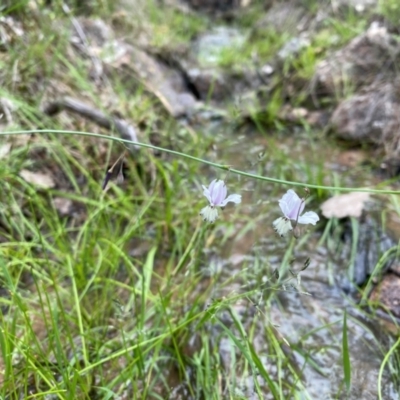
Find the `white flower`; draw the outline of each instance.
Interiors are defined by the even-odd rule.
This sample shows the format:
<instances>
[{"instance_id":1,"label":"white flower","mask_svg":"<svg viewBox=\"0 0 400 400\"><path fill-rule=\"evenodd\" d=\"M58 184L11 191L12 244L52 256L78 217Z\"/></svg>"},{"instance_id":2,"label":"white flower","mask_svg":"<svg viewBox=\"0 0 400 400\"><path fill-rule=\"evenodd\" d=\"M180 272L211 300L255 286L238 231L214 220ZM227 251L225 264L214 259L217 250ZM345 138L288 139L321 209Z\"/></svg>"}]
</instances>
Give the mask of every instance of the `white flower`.
<instances>
[{"instance_id":1,"label":"white flower","mask_svg":"<svg viewBox=\"0 0 400 400\"><path fill-rule=\"evenodd\" d=\"M209 205L205 207L201 210L200 214L204 220L213 223L218 217L218 211L215 207L224 207L228 202L232 202L237 204L241 202L241 195L235 194L229 195L227 198L227 189L224 180L213 180L210 184L208 188L203 185L202 184L204 196L208 199Z\"/></svg>"},{"instance_id":2,"label":"white flower","mask_svg":"<svg viewBox=\"0 0 400 400\"><path fill-rule=\"evenodd\" d=\"M294 191L290 189L279 201L279 205L284 216L277 219L273 222L273 226L276 231L280 236L284 236L287 232L293 230L294 227L296 227L297 223L302 224L310 224L315 225L319 218L317 214L313 211L309 211L301 215L304 209L305 205L305 200L300 198ZM292 223L293 220L294 226Z\"/></svg>"}]
</instances>

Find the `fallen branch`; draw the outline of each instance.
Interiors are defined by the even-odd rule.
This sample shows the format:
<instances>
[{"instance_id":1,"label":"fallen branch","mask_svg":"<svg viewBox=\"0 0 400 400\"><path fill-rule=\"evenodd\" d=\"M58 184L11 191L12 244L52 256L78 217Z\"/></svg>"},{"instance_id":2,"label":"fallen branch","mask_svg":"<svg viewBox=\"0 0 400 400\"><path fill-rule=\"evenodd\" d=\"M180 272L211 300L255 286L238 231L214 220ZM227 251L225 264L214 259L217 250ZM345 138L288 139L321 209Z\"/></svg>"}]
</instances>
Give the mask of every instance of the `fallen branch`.
<instances>
[{"instance_id":1,"label":"fallen branch","mask_svg":"<svg viewBox=\"0 0 400 400\"><path fill-rule=\"evenodd\" d=\"M65 110L79 115L95 123L101 127L110 130L115 130L120 134L121 138L135 142L138 142L137 133L137 129L132 125L121 119L109 116L99 110L92 107L78 100L68 97L67 97L48 103L43 110L44 113L49 116L53 116ZM138 146L132 146L132 149L138 149Z\"/></svg>"}]
</instances>

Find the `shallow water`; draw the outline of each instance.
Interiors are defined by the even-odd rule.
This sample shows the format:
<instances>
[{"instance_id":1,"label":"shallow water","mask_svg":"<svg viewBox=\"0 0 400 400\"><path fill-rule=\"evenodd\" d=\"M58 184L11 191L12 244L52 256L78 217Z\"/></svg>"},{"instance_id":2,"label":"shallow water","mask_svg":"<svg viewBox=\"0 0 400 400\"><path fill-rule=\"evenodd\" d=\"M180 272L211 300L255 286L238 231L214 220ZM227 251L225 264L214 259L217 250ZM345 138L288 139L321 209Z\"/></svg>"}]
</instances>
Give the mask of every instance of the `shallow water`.
<instances>
[{"instance_id":1,"label":"shallow water","mask_svg":"<svg viewBox=\"0 0 400 400\"><path fill-rule=\"evenodd\" d=\"M280 378L297 387L294 397L300 399L321 399L344 398L342 355L342 334L344 310L348 313L347 323L352 375L352 384L348 399L376 399L378 395L378 375L382 360L382 352L386 353L390 337L378 321L365 317L357 307L353 298L348 296L338 286L345 275L348 263L319 244L325 222L322 217L316 228L312 227L298 239L278 237L271 227L273 220L279 216L277 201L288 188L263 182L230 176L228 180L233 193L242 190L243 202L238 209L227 207L221 218L230 218L229 214L235 212L237 234L227 241L222 250L217 244L209 250L207 275L218 275L218 279L222 284L213 291L213 298L236 294L252 288L261 288L251 301L242 300L233 306L245 326L253 326L254 331L253 343L271 376L278 379L279 372L270 358L270 344L266 343L266 331L274 326L283 350L301 377L301 382L294 383L290 373ZM380 181L363 163L368 154L360 150L342 150L323 140L313 141L310 145L310 137L300 135L283 137L238 136L233 145L226 146L227 141L217 139L215 160L245 171L310 183L333 185L337 182L344 186L357 187L374 185ZM294 289L287 285L274 292L274 297L268 289L269 283L276 288L273 271L280 271L280 279L290 275L288 263L282 261L288 246L293 246L291 270L300 271L306 259L310 257L310 265L301 275L301 286ZM382 380L382 395L384 399L397 399L399 395L391 378L386 370ZM238 380L243 384L238 393L250 398L259 398L255 395L251 376L239 375ZM226 342L221 342L221 355L228 352ZM260 382L267 399L269 391L265 382ZM220 235L224 235L224 225L221 221ZM260 162L257 155L261 152L265 152ZM246 224L251 227L245 231L241 230ZM253 308L257 302L257 313Z\"/></svg>"}]
</instances>

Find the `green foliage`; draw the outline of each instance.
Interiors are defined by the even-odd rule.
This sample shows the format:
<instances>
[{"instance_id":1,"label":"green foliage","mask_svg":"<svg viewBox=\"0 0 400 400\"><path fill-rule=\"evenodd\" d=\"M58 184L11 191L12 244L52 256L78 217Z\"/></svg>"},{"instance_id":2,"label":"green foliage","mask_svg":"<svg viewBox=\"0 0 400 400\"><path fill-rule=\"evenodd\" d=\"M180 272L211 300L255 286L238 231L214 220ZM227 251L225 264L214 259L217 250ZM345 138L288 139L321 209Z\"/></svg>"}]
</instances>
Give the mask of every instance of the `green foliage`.
<instances>
[{"instance_id":1,"label":"green foliage","mask_svg":"<svg viewBox=\"0 0 400 400\"><path fill-rule=\"evenodd\" d=\"M348 341L347 328L347 314L345 310L343 320L342 343L342 350L343 364L344 378L346 386L348 392L350 391L351 383L351 371L350 354Z\"/></svg>"},{"instance_id":2,"label":"green foliage","mask_svg":"<svg viewBox=\"0 0 400 400\"><path fill-rule=\"evenodd\" d=\"M391 23L395 26L399 26L398 25L400 21L400 5L398 1L394 0L379 0L378 5L378 9L381 14Z\"/></svg>"},{"instance_id":3,"label":"green foliage","mask_svg":"<svg viewBox=\"0 0 400 400\"><path fill-rule=\"evenodd\" d=\"M8 14L19 13L23 13L27 10L29 0L3 0L0 4L0 15L2 14L6 15Z\"/></svg>"}]
</instances>

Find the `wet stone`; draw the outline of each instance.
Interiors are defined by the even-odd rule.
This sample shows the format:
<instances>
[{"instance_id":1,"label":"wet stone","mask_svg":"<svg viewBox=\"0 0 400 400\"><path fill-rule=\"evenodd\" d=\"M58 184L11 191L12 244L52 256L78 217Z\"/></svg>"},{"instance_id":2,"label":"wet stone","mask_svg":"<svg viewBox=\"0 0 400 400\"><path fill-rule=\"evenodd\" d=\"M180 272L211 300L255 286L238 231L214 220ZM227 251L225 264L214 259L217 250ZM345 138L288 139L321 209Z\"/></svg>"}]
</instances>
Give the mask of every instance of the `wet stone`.
<instances>
[{"instance_id":1,"label":"wet stone","mask_svg":"<svg viewBox=\"0 0 400 400\"><path fill-rule=\"evenodd\" d=\"M354 263L354 280L356 284L360 285L365 282L366 278L372 274L375 274L375 268L384 253L397 244L382 230L377 221L372 218L367 216L360 222L358 235L357 254ZM389 259L379 272L381 277L391 266L393 260Z\"/></svg>"},{"instance_id":2,"label":"wet stone","mask_svg":"<svg viewBox=\"0 0 400 400\"><path fill-rule=\"evenodd\" d=\"M368 295L369 299L381 309L381 316L386 317L386 313L389 312L400 319L400 264L393 261L393 257L389 257L385 264L380 265L381 256L397 245L397 241L392 240L381 228L379 223L369 216L362 216L359 224L358 231L357 253L354 262L354 271L353 282L359 286L363 285L369 277L373 276L374 287ZM344 238L351 241L352 233L348 231L344 233ZM349 283L345 283L341 286L345 289L345 285Z\"/></svg>"},{"instance_id":3,"label":"wet stone","mask_svg":"<svg viewBox=\"0 0 400 400\"><path fill-rule=\"evenodd\" d=\"M380 304L378 305L386 311L390 311L395 317L400 318L400 277L397 275L392 273L386 275L378 285L372 291L369 299Z\"/></svg>"}]
</instances>

